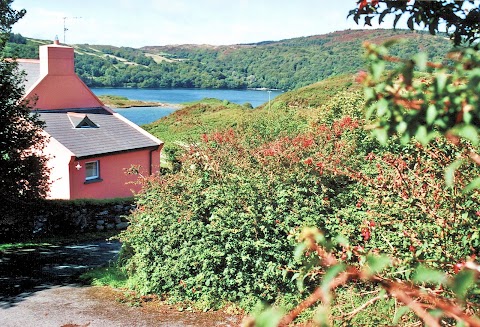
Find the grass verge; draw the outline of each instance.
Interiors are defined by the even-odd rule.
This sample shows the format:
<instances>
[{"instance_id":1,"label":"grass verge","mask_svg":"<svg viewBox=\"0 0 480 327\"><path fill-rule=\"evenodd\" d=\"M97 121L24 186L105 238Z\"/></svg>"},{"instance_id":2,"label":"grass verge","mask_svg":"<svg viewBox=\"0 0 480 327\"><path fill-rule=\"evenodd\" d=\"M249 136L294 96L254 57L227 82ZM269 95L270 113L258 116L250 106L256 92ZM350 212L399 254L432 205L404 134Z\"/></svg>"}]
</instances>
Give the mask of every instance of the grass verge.
<instances>
[{"instance_id":1,"label":"grass verge","mask_svg":"<svg viewBox=\"0 0 480 327\"><path fill-rule=\"evenodd\" d=\"M116 265L111 265L113 266L95 268L81 275L80 279L94 286L108 286L114 288L126 288L128 278L126 274Z\"/></svg>"}]
</instances>

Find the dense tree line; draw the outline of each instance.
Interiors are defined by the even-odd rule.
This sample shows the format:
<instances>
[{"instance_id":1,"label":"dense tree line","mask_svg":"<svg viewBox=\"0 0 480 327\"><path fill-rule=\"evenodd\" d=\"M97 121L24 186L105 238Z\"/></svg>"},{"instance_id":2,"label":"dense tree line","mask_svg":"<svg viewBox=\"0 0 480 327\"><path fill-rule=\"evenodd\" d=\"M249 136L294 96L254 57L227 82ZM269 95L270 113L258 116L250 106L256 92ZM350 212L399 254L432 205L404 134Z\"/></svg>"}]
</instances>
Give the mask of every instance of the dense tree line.
<instances>
[{"instance_id":1,"label":"dense tree line","mask_svg":"<svg viewBox=\"0 0 480 327\"><path fill-rule=\"evenodd\" d=\"M234 89L259 88L296 89L336 75L356 72L364 66L363 52L361 44L365 39L378 44L392 38L401 38L405 40L392 47L392 54L404 57L411 56L419 51L428 51L431 60L440 60L451 47L450 43L444 37L409 31L375 30L350 30L324 35L298 38L272 42L226 46L179 46L147 47L140 49L124 47L85 45L76 45L76 70L80 77L90 86L154 88L217 88ZM29 41L21 44L9 42L6 51L8 56L34 58L38 56L38 43ZM166 59L156 62L151 55L158 55Z\"/></svg>"}]
</instances>

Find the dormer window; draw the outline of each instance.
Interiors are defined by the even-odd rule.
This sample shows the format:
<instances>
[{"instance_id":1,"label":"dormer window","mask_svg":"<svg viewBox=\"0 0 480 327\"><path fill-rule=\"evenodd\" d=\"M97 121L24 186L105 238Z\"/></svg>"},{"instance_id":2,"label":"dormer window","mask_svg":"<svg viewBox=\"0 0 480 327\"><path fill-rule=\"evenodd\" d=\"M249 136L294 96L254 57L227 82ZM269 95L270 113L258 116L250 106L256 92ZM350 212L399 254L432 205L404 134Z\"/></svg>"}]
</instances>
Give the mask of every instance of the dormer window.
<instances>
[{"instance_id":1,"label":"dormer window","mask_svg":"<svg viewBox=\"0 0 480 327\"><path fill-rule=\"evenodd\" d=\"M94 123L86 114L82 114L69 112L68 116L74 128L99 128L99 126Z\"/></svg>"}]
</instances>

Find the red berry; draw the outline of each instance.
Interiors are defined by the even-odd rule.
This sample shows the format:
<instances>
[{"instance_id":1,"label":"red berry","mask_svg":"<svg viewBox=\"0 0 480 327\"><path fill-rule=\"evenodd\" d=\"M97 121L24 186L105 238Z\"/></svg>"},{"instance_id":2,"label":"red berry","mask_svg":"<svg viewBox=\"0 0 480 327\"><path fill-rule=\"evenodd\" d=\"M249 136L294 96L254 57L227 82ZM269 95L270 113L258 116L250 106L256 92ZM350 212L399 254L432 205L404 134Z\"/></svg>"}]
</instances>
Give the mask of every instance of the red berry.
<instances>
[{"instance_id":1,"label":"red berry","mask_svg":"<svg viewBox=\"0 0 480 327\"><path fill-rule=\"evenodd\" d=\"M371 235L370 234L370 230L367 228L362 228L361 233L365 241L369 240Z\"/></svg>"}]
</instances>

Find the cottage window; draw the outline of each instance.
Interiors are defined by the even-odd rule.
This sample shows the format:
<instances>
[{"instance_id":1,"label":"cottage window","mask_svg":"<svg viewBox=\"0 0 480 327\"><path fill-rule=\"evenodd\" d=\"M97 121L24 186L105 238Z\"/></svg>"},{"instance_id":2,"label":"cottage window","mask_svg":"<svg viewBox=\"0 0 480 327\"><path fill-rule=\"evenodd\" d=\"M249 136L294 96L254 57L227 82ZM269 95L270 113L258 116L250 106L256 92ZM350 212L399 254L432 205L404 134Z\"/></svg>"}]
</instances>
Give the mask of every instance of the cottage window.
<instances>
[{"instance_id":1,"label":"cottage window","mask_svg":"<svg viewBox=\"0 0 480 327\"><path fill-rule=\"evenodd\" d=\"M96 180L100 178L99 169L99 161L97 160L98 161L88 162L85 164L86 172L86 181Z\"/></svg>"}]
</instances>

